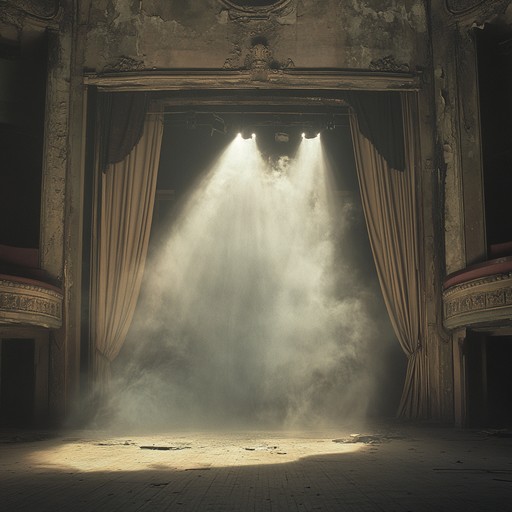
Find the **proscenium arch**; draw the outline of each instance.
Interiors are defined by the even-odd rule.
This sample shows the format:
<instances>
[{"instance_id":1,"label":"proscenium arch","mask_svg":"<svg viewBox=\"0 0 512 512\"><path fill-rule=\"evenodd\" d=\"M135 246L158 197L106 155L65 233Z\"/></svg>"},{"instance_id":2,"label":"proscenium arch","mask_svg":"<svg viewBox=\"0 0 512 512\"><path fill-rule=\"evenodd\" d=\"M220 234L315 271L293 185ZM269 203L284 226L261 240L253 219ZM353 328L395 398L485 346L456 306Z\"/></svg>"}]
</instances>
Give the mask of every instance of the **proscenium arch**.
<instances>
[{"instance_id":1,"label":"proscenium arch","mask_svg":"<svg viewBox=\"0 0 512 512\"><path fill-rule=\"evenodd\" d=\"M295 68L269 73L266 80L255 80L250 70L183 70L143 73L137 72L94 74L84 75L84 81L87 90L102 92L149 92L164 105L179 93L186 94L190 106L199 105L210 92L210 101L217 96L218 101L233 104L233 97L228 94L238 92L248 98L264 93L273 98L274 104L286 103L286 97L300 91L304 94L301 105L316 104L320 95L327 103L344 91L362 91L373 92L396 91L408 98L413 106L416 133L414 137L417 159L413 170L418 174L418 215L419 219L418 234L423 250L423 259L421 271L427 287L426 296L437 297L441 279L440 270L436 268L432 277L432 262L439 261L439 245L432 242L438 237L434 211L438 206L431 192L436 185L432 170L434 158L434 145L431 126L428 121L431 107L427 91L423 91L420 74L414 73L394 73L363 71L325 70L302 70ZM427 324L432 327L434 337L441 331L440 321L442 317L438 303L425 301ZM440 400L433 407L439 409L443 407ZM222 91L229 92L223 99ZM433 415L443 415L440 410Z\"/></svg>"}]
</instances>

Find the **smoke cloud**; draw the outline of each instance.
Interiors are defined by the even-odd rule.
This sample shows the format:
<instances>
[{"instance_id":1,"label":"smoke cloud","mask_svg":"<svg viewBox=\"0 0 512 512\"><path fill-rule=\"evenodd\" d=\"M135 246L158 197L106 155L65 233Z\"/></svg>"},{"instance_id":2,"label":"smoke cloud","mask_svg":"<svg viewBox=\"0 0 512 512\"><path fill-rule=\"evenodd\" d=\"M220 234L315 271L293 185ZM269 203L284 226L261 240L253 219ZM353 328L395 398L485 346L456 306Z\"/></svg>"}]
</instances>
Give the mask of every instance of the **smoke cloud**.
<instances>
[{"instance_id":1,"label":"smoke cloud","mask_svg":"<svg viewBox=\"0 0 512 512\"><path fill-rule=\"evenodd\" d=\"M296 428L332 426L363 418L377 386L376 360L379 356L380 328L374 314L375 290L363 283L346 246L353 216L354 203L336 195L331 184L331 176L319 138L302 141L295 156L272 161L263 159L254 141L237 138L231 143L201 182L197 183L166 232L165 243L154 252L147 264L145 282L130 335L116 364L116 375L109 404L110 420L114 425L147 428Z\"/></svg>"}]
</instances>

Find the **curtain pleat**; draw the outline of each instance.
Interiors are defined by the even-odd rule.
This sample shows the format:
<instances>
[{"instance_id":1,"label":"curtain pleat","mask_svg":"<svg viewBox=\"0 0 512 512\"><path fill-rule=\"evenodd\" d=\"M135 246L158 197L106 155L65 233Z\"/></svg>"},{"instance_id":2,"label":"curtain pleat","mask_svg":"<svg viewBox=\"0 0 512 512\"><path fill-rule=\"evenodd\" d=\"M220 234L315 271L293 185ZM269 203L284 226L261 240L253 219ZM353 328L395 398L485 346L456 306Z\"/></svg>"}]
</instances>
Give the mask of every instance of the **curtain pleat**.
<instances>
[{"instance_id":1,"label":"curtain pleat","mask_svg":"<svg viewBox=\"0 0 512 512\"><path fill-rule=\"evenodd\" d=\"M374 92L368 91L350 91L345 93L345 98L357 114L359 130L372 144L392 168L402 171L405 169L405 152L403 134L404 133L403 122L402 102L400 93L395 91Z\"/></svg>"},{"instance_id":2,"label":"curtain pleat","mask_svg":"<svg viewBox=\"0 0 512 512\"><path fill-rule=\"evenodd\" d=\"M106 93L99 93L100 144L99 151L99 166L102 172L106 172L109 165L123 161L139 141L143 133L146 115L149 103L149 94L142 92L124 92Z\"/></svg>"},{"instance_id":3,"label":"curtain pleat","mask_svg":"<svg viewBox=\"0 0 512 512\"><path fill-rule=\"evenodd\" d=\"M117 356L123 344L132 320L141 286L149 241L156 190L157 177L163 129L163 118L161 114L147 116L142 135L138 143L123 161L109 166L106 172L99 174L98 207L96 214L96 232L93 243L92 287L91 300L91 325L92 345L96 349L93 364L95 383L100 394L107 388L110 378L110 364Z\"/></svg>"},{"instance_id":4,"label":"curtain pleat","mask_svg":"<svg viewBox=\"0 0 512 512\"><path fill-rule=\"evenodd\" d=\"M397 338L408 359L407 371L402 395L397 415L408 418L422 418L428 416L428 380L426 347L424 343L425 333L424 295L420 267L420 252L418 232L414 143L410 100L404 96L402 105L404 130L405 170L400 172L392 168L360 130L356 113L350 118L355 157L363 207L372 251L385 304Z\"/></svg>"}]
</instances>

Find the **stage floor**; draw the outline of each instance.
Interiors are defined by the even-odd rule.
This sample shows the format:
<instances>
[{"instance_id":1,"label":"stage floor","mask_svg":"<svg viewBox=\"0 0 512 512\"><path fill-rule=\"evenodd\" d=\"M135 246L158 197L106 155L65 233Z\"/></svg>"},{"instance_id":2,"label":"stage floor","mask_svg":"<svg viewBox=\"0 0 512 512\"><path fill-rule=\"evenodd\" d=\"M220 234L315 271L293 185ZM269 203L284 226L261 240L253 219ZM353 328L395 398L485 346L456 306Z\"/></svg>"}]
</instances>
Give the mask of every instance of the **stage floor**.
<instances>
[{"instance_id":1,"label":"stage floor","mask_svg":"<svg viewBox=\"0 0 512 512\"><path fill-rule=\"evenodd\" d=\"M139 435L88 430L50 432L0 431L0 511L109 511L273 511L392 511L401 512L512 511L512 439L507 431L460 430L440 427L389 425L316 432L182 432Z\"/></svg>"}]
</instances>

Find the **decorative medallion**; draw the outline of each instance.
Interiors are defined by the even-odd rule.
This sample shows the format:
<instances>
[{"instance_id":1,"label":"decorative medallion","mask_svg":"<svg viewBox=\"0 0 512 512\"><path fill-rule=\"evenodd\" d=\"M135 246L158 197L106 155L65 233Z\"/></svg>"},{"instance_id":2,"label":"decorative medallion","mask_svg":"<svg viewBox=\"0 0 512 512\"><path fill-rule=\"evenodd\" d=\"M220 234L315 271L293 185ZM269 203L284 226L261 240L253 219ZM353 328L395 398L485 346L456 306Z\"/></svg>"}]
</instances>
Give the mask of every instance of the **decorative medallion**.
<instances>
[{"instance_id":1,"label":"decorative medallion","mask_svg":"<svg viewBox=\"0 0 512 512\"><path fill-rule=\"evenodd\" d=\"M245 58L243 69L250 71L251 77L252 80L265 81L269 78L269 73L277 73L285 69L293 68L294 64L292 60L288 59L284 62L280 62L274 59L272 51L269 47L264 38L259 38L253 41L254 42ZM228 68L228 60L223 67Z\"/></svg>"},{"instance_id":2,"label":"decorative medallion","mask_svg":"<svg viewBox=\"0 0 512 512\"><path fill-rule=\"evenodd\" d=\"M253 45L250 51L247 55L245 61L245 68L253 70L266 70L270 69L273 59L272 52L267 45L260 43Z\"/></svg>"}]
</instances>

